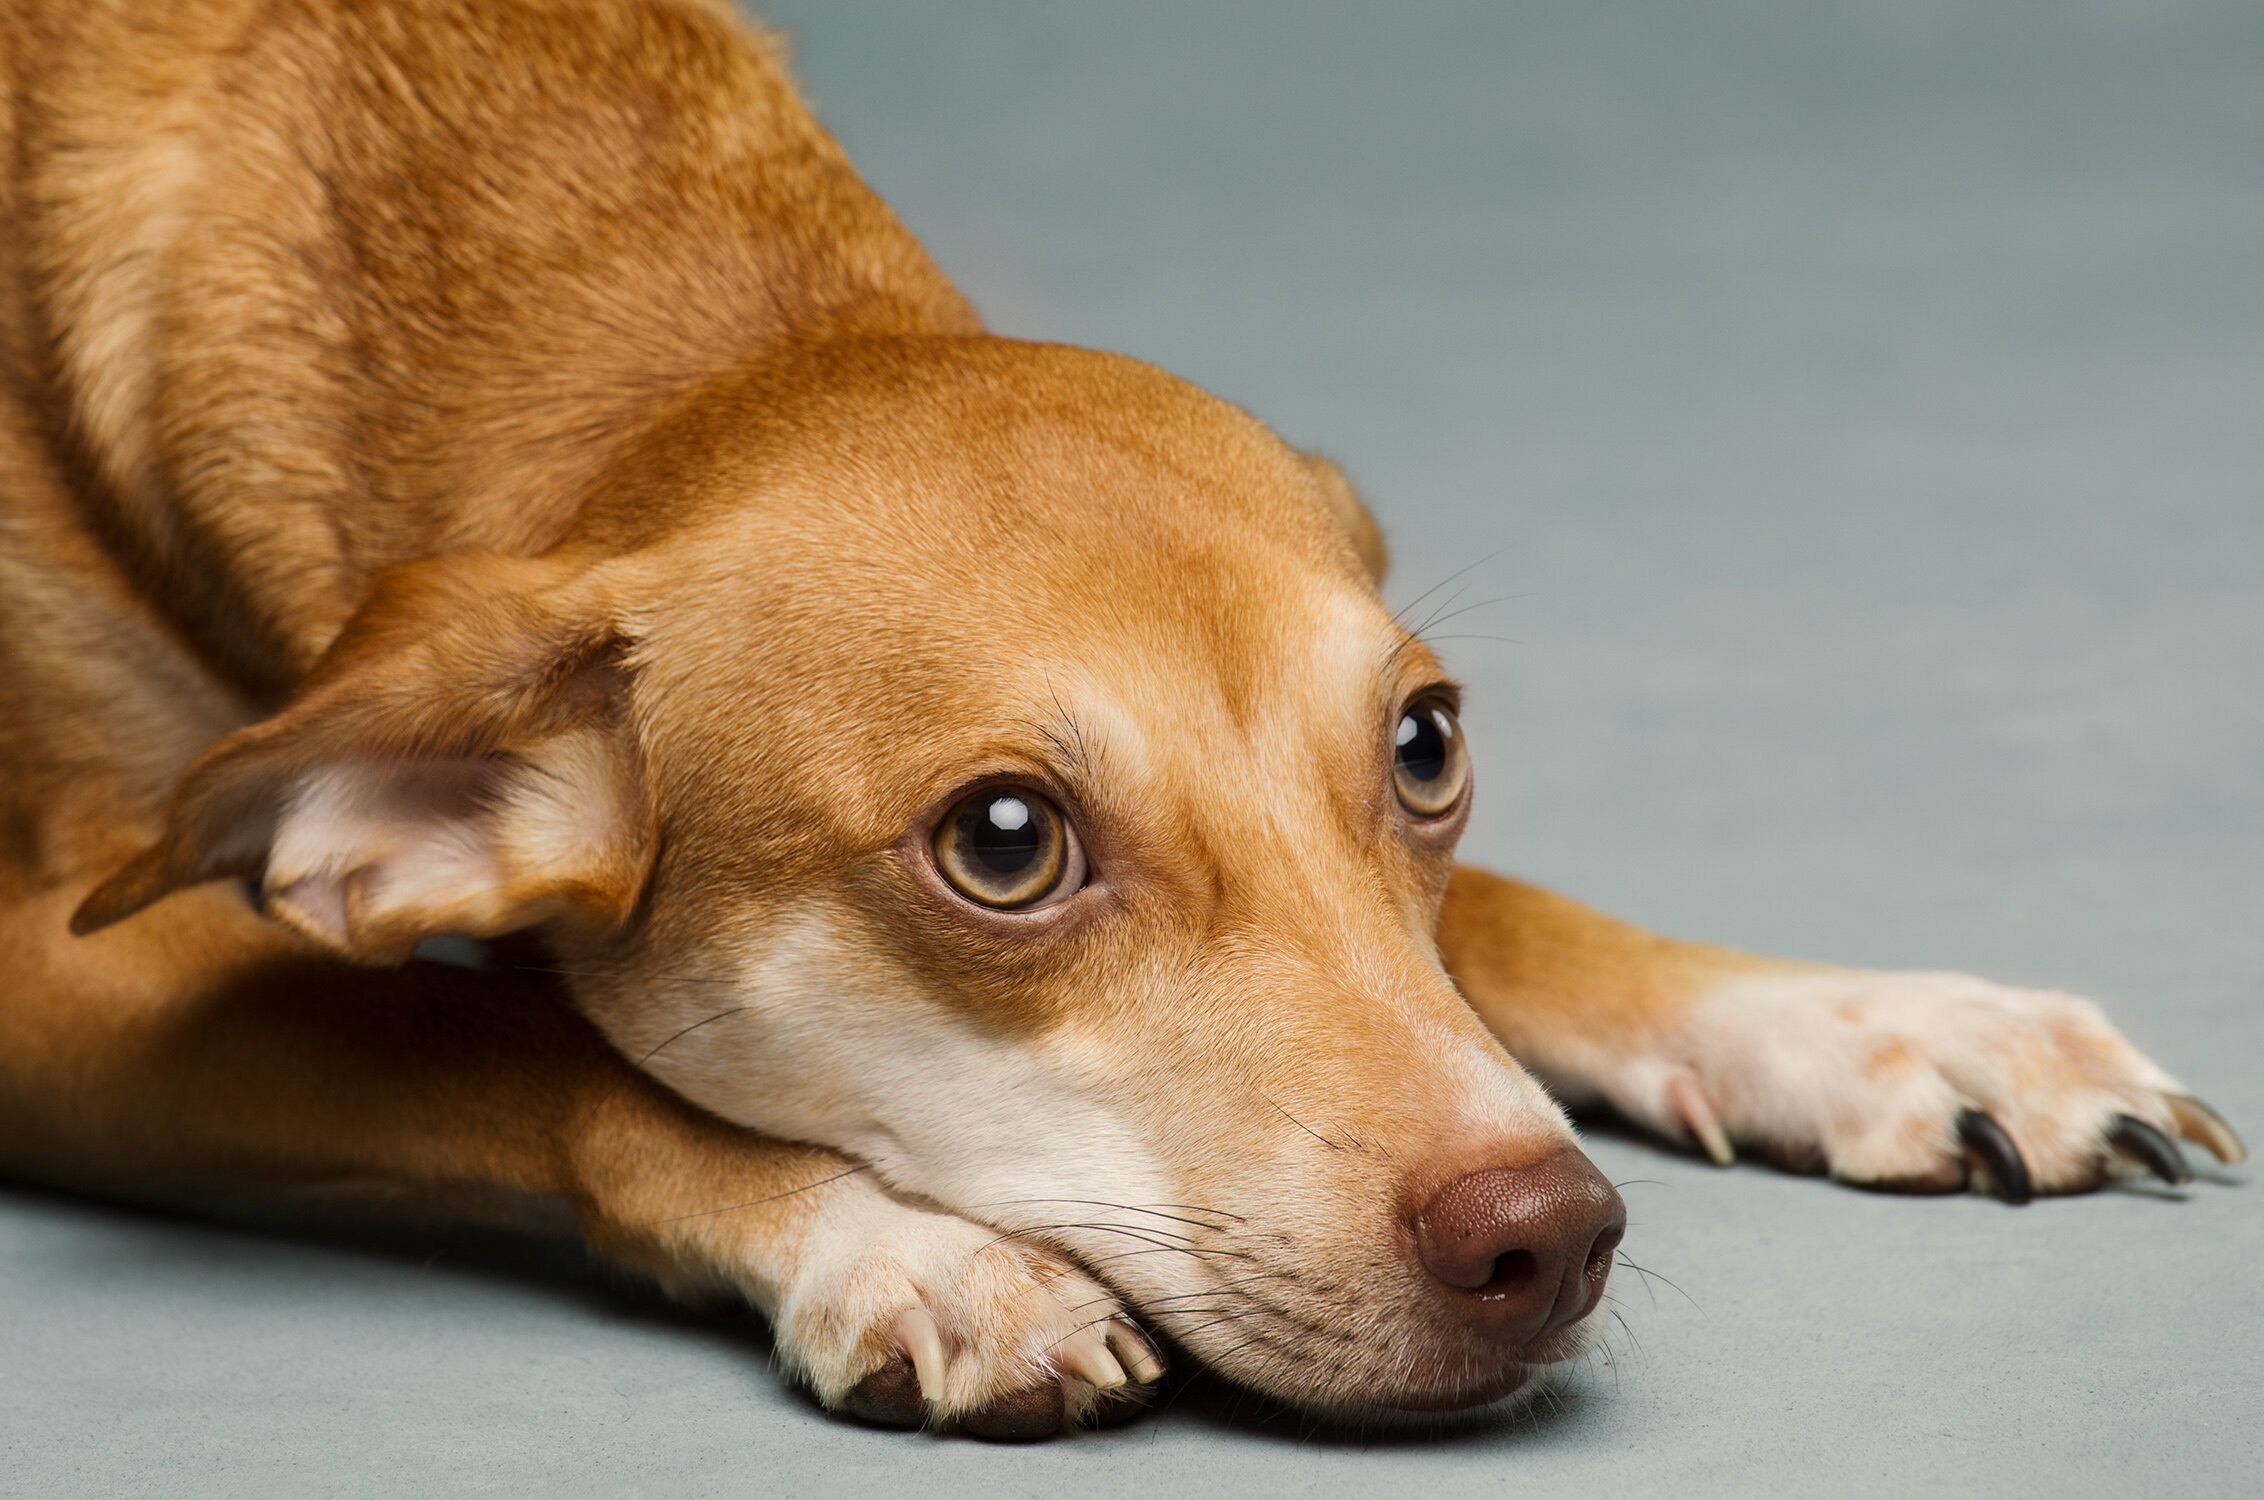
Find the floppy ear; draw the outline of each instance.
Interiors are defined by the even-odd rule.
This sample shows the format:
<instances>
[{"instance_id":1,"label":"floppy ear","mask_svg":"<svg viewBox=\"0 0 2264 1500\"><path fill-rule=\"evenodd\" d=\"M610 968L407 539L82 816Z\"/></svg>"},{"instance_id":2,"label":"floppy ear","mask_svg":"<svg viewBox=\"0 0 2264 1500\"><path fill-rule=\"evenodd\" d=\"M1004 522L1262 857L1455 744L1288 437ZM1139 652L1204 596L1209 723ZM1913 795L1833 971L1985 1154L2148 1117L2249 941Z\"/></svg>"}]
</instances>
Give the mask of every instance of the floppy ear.
<instances>
[{"instance_id":1,"label":"floppy ear","mask_svg":"<svg viewBox=\"0 0 2264 1500\"><path fill-rule=\"evenodd\" d=\"M1301 451L1299 455L1317 482L1329 506L1344 527L1348 538L1373 583L1380 586L1388 569L1389 561L1388 551L1381 532L1350 481L1333 462L1315 452Z\"/></svg>"},{"instance_id":2,"label":"floppy ear","mask_svg":"<svg viewBox=\"0 0 2264 1500\"><path fill-rule=\"evenodd\" d=\"M229 876L257 876L267 914L344 957L376 965L403 961L420 939L445 932L487 938L551 919L616 926L635 909L649 868L655 838L627 704L626 644L591 576L551 560L462 553L389 572L280 714L222 739L189 766L176 790L164 836L96 889L75 912L71 928L82 935L117 921L186 885Z\"/></svg>"}]
</instances>

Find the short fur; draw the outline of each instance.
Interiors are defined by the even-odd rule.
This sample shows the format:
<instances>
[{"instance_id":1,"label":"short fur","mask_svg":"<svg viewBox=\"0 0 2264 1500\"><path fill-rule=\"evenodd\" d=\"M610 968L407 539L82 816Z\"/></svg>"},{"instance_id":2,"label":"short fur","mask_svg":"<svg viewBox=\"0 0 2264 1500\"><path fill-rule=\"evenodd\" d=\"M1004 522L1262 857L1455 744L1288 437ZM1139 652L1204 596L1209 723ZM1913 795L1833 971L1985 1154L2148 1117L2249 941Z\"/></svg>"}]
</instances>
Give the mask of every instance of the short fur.
<instances>
[{"instance_id":1,"label":"short fur","mask_svg":"<svg viewBox=\"0 0 2264 1500\"><path fill-rule=\"evenodd\" d=\"M1556 1100L1596 1101L1721 1157L1736 1142L1852 1180L1950 1190L1974 1177L1959 1112L1983 1108L2008 1130L2040 1190L2082 1191L2121 1166L2105 1140L2126 1114L2236 1156L2239 1143L2083 1002L1956 977L1856 974L1669 942L1451 860L1461 815L1414 819L1393 799L1389 729L1410 699L1454 688L1378 601L1383 540L1343 476L1228 405L1131 359L995 338L799 104L770 41L716 0L0 0L6 172L0 194L0 1160L17 1173L135 1187L256 1186L460 1205L532 1194L567 1202L594 1246L686 1295L750 1298L821 1399L876 1415L1045 1431L1154 1381L1140 1323L1245 1383L1317 1411L1440 1408L1488 1401L1585 1345L1585 1322L1518 1346L1473 1334L1418 1263L1420 1208L1471 1170L1527 1171L1577 1148ZM1043 910L991 912L954 897L927 858L929 830L961 793L992 781L1042 792L1077 825L1092 879ZM436 934L515 939L535 961L484 973L408 959Z\"/></svg>"}]
</instances>

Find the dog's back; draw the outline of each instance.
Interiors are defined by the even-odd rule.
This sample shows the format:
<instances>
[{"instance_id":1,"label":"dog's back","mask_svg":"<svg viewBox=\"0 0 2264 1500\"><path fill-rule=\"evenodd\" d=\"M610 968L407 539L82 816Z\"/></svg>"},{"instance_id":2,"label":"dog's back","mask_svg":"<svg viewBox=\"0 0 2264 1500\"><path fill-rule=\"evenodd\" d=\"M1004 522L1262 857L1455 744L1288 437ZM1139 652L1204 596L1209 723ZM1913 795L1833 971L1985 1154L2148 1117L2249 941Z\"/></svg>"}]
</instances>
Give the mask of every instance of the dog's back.
<instances>
[{"instance_id":1,"label":"dog's back","mask_svg":"<svg viewBox=\"0 0 2264 1500\"><path fill-rule=\"evenodd\" d=\"M447 549L537 552L560 535L603 455L677 390L791 336L972 330L973 313L799 105L768 43L717 3L427 0L367 6L113 0L67 6L8 0L3 22L11 88L5 363L7 505L19 528L31 520L103 555L141 597L167 601L165 625L231 701L271 708L329 643L384 566ZM52 715L19 699L13 720Z\"/></svg>"}]
</instances>

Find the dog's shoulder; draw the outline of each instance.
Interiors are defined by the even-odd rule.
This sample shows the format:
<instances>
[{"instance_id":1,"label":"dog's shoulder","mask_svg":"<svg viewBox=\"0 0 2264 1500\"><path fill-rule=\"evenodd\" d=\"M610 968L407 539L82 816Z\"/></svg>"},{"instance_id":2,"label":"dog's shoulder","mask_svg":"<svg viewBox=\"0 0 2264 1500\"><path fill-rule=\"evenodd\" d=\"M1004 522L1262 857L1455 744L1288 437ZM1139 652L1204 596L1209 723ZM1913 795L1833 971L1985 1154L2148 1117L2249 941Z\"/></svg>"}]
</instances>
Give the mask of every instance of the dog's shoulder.
<instances>
[{"instance_id":1,"label":"dog's shoulder","mask_svg":"<svg viewBox=\"0 0 2264 1500\"><path fill-rule=\"evenodd\" d=\"M16 342L40 350L37 399L94 482L87 497L141 568L141 587L173 608L235 679L270 696L304 673L387 566L462 546L531 553L555 542L622 438L676 392L799 334L973 331L976 316L801 103L773 40L713 0L297 0L98 0L81 8L11 4L5 14L22 198L10 212L28 321Z\"/></svg>"}]
</instances>

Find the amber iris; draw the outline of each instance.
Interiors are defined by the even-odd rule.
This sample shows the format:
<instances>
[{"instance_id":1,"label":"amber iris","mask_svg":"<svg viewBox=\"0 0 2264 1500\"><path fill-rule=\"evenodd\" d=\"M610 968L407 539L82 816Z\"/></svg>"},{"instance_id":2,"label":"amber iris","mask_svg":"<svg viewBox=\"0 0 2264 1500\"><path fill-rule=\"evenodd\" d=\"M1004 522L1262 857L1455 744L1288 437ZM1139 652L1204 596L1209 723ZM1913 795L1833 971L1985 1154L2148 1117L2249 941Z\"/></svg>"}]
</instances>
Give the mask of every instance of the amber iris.
<instances>
[{"instance_id":1,"label":"amber iris","mask_svg":"<svg viewBox=\"0 0 2264 1500\"><path fill-rule=\"evenodd\" d=\"M1034 905L1057 891L1069 863L1069 836L1061 813L1043 798L1017 788L993 788L966 796L938 825L933 842L937 868L957 892L982 905L999 909Z\"/></svg>"}]
</instances>

